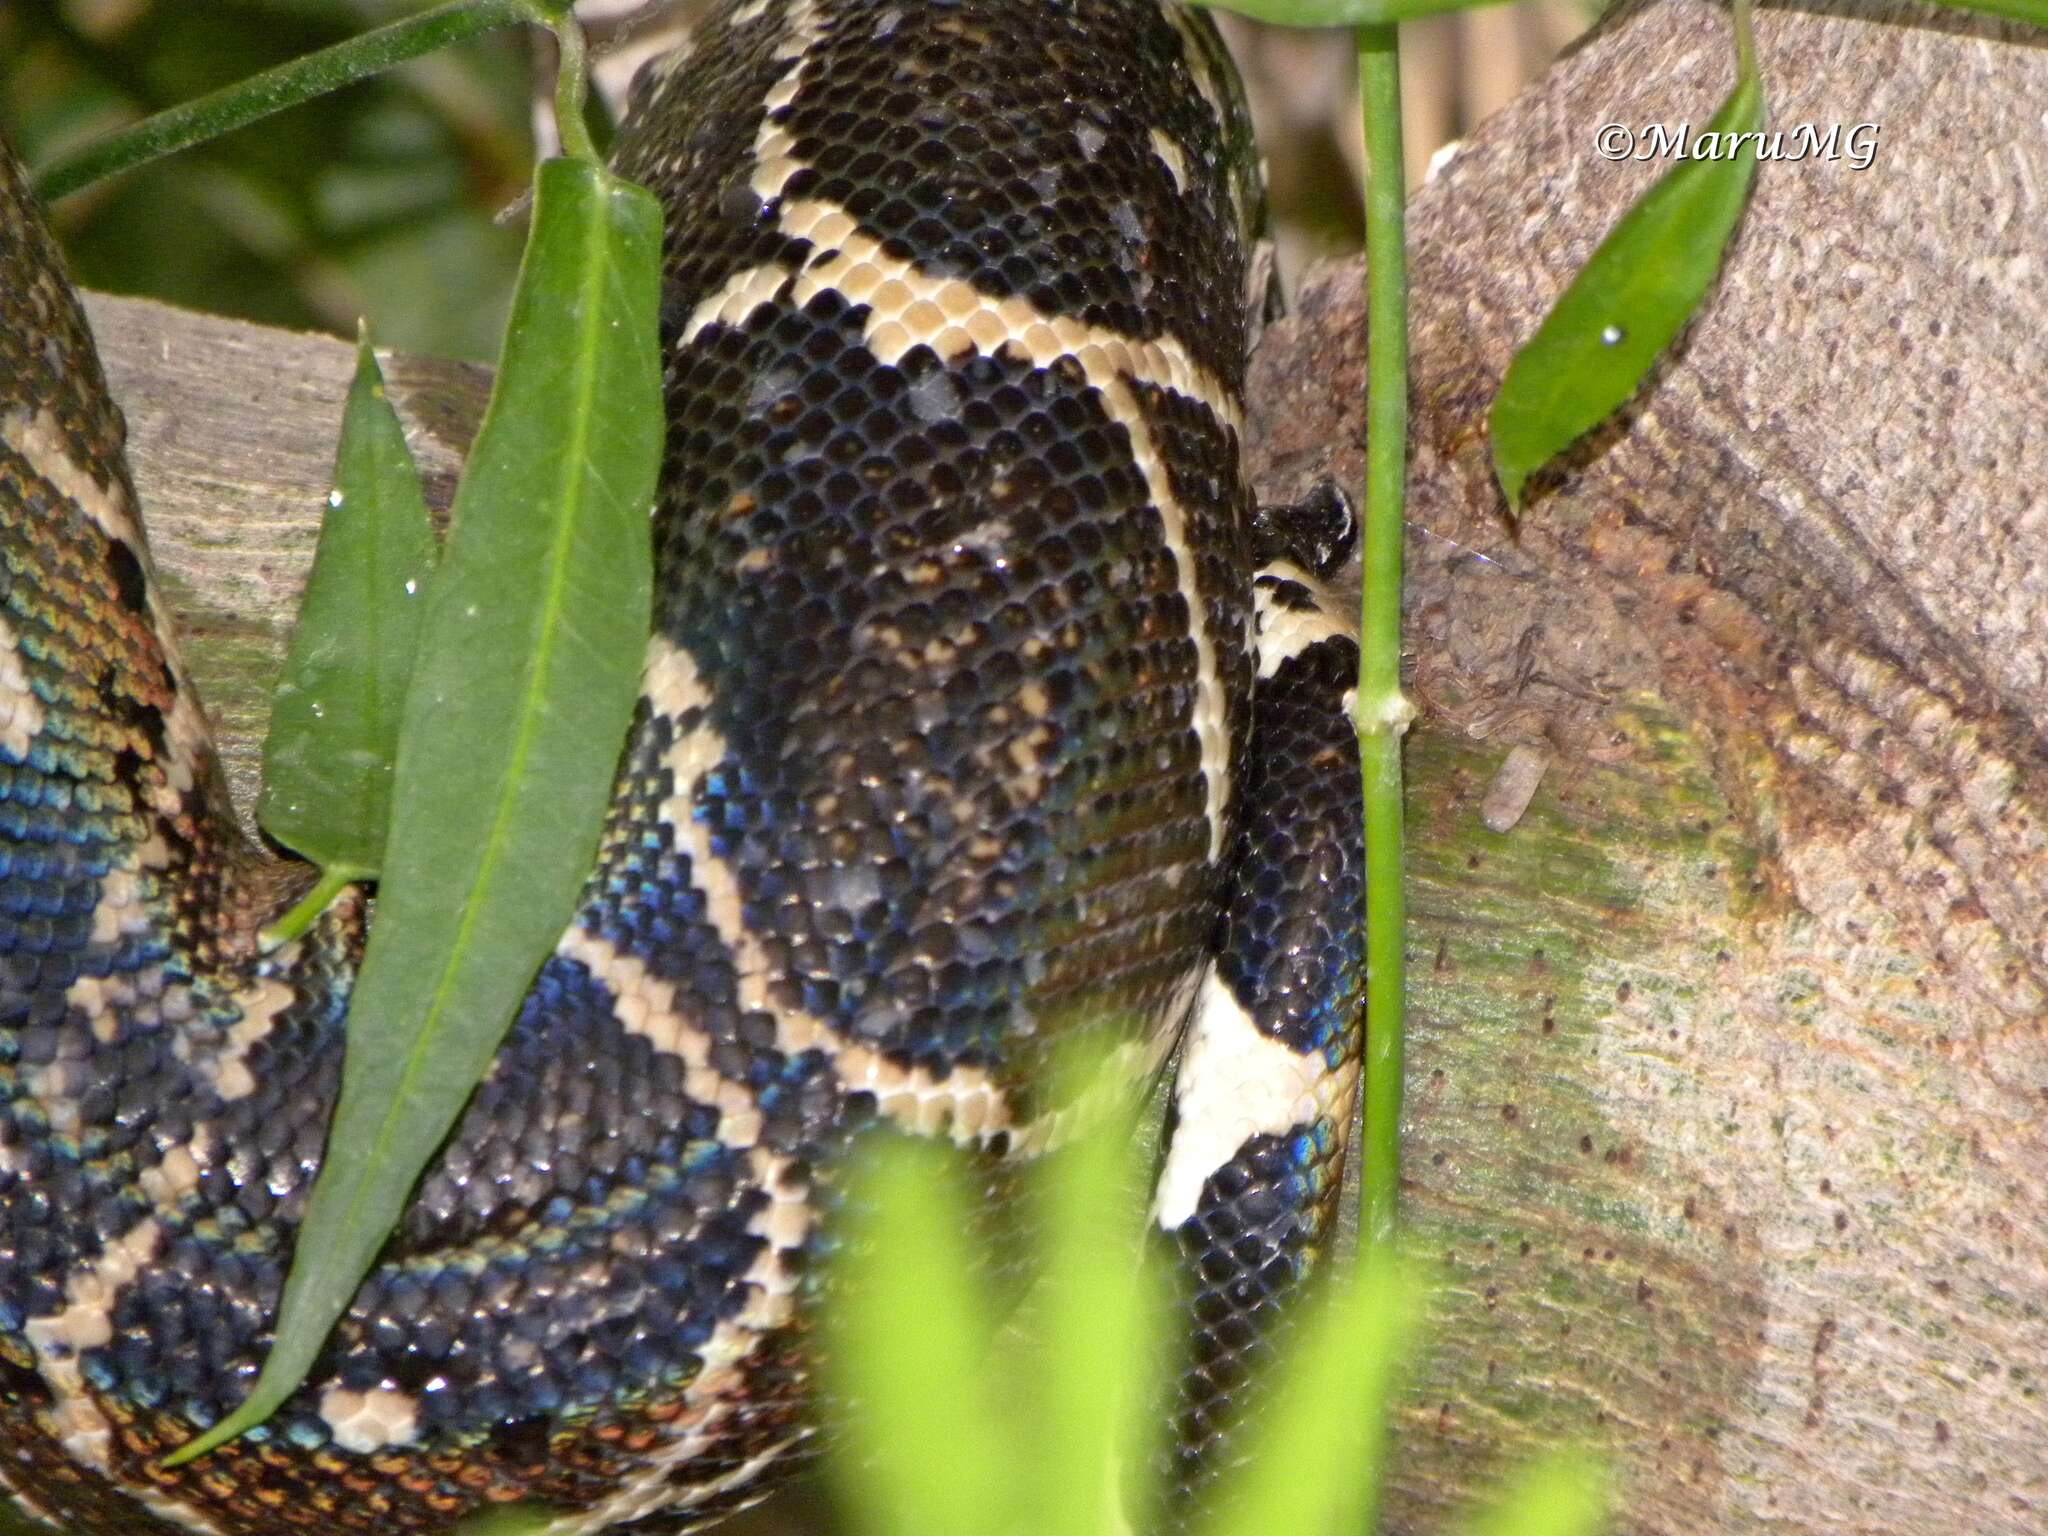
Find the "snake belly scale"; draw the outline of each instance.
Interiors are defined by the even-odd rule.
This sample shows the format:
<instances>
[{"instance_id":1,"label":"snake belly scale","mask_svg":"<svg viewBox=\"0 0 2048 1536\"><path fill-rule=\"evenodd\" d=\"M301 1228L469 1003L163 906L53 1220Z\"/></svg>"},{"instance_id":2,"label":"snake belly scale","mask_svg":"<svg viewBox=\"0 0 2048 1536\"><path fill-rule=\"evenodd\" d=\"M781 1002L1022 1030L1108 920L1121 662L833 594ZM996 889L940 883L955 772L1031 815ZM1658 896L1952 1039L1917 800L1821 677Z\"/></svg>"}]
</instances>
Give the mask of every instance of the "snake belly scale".
<instances>
[{"instance_id":1,"label":"snake belly scale","mask_svg":"<svg viewBox=\"0 0 2048 1536\"><path fill-rule=\"evenodd\" d=\"M237 1404L255 1377L330 1111L368 899L350 892L299 942L261 954L255 931L304 885L304 868L255 848L229 815L199 703L177 657L92 342L18 165L0 148L0 1488L74 1533L442 1532L490 1505L525 1499L556 1509L551 1534L689 1529L749 1501L809 1450L805 1319L832 1301L812 1265L834 1152L876 1120L962 1143L993 1169L1043 1150L1061 1113L1043 1088L1053 1050L1088 1035L1143 1082L1179 1052L1153 1221L1183 1285L1190 1343L1173 1405L1171 1477L1194 1492L1225 1458L1249 1387L1331 1221L1362 1035L1357 756L1345 709L1356 642L1324 583L1350 542L1342 508L1255 511L1238 462L1249 250L1261 215L1255 153L1230 62L1206 19L1159 0L724 0L681 51L642 73L615 160L668 207L663 320L670 435L654 523L658 591L640 702L581 911L540 973L504 1047L306 1384L264 1428L175 1471L157 1459Z\"/></svg>"}]
</instances>

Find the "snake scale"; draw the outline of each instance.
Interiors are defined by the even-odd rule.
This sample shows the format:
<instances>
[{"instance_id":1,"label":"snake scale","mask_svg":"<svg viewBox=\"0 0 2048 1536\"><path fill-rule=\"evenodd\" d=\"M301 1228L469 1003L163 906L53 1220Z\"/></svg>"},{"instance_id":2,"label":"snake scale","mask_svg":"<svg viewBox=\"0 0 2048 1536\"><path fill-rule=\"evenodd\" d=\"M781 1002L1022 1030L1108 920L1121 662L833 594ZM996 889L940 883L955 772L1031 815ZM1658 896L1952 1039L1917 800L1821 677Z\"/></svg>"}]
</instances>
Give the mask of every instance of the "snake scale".
<instances>
[{"instance_id":1,"label":"snake scale","mask_svg":"<svg viewBox=\"0 0 2048 1536\"><path fill-rule=\"evenodd\" d=\"M1152 1223L1183 1284L1189 1346L1172 1404L1170 1476L1192 1491L1226 1460L1246 1389L1331 1222L1362 1041L1361 853L1350 623L1325 584L1352 539L1341 505L1257 511L1239 462L1250 253L1262 215L1256 156L1235 75L1207 18L1160 0L725 0L682 50L642 71L614 160L667 205L663 323L670 432L654 529L658 588L642 693L586 896L494 1063L306 1384L263 1429L175 1471L157 1459L237 1404L255 1377L336 1092L344 1016L369 902L352 892L300 941L260 954L255 930L304 885L305 868L254 846L229 814L201 708L173 644L96 354L18 163L0 153L0 1487L74 1533L436 1532L513 1499L554 1508L552 1533L689 1530L749 1501L808 1452L806 1320L832 1301L813 1264L834 1152L876 1120L962 1143L994 1171L1043 1151L1060 1116L1044 1085L1054 1047L1088 1036L1142 1083L1179 1054Z\"/></svg>"}]
</instances>

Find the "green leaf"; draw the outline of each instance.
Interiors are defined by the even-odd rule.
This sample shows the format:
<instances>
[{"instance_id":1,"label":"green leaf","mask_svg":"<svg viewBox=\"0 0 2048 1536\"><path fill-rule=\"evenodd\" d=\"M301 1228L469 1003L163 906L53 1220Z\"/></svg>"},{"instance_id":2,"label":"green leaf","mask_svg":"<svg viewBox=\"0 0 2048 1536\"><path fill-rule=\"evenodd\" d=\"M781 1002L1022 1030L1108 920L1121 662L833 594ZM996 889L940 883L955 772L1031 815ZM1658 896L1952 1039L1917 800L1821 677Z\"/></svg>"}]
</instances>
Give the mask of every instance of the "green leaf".
<instances>
[{"instance_id":1,"label":"green leaf","mask_svg":"<svg viewBox=\"0 0 2048 1536\"><path fill-rule=\"evenodd\" d=\"M298 1386L398 1218L412 1187L487 1069L537 970L569 922L590 869L634 700L649 628L651 548L648 520L663 436L657 327L661 212L653 197L586 162L554 160L539 167L532 229L493 395L457 494L448 553L429 590L416 668L406 700L377 918L351 1004L341 1095L283 1296L275 1338L251 1398L173 1458L184 1461L260 1422Z\"/></svg>"},{"instance_id":2,"label":"green leaf","mask_svg":"<svg viewBox=\"0 0 2048 1536\"><path fill-rule=\"evenodd\" d=\"M1583 267L1527 345L1514 357L1491 411L1490 428L1496 473L1510 506L1518 509L1524 484L1540 467L1631 397L1657 358L1690 318L1719 271L1723 251L1747 201L1756 165L1756 140L1751 138L1729 159L1685 159L1656 182L1625 214ZM1753 133L1764 121L1761 88L1754 76L1744 76L1708 125L1706 134Z\"/></svg>"},{"instance_id":3,"label":"green leaf","mask_svg":"<svg viewBox=\"0 0 2048 1536\"><path fill-rule=\"evenodd\" d=\"M1152 1373L1167 1357L1163 1328L1166 1298L1159 1273L1143 1262L1141 1211L1128 1194L1135 1187L1134 1136L1126 1117L1119 1115L1049 1158L1039 1171L1044 1279L1038 1295L1035 1360L1037 1442L1027 1484L1032 1506L1026 1528L1040 1536L1096 1536L1122 1528L1126 1514L1136 1530L1152 1526L1127 1474L1149 1477L1158 1437L1148 1418L1161 1400Z\"/></svg>"},{"instance_id":4,"label":"green leaf","mask_svg":"<svg viewBox=\"0 0 2048 1536\"><path fill-rule=\"evenodd\" d=\"M823 1318L825 1346L822 1368L843 1431L831 1465L846 1487L845 1506L857 1529L878 1536L927 1531L953 1536L991 1536L1014 1529L1016 1457L1005 1446L1009 1421L987 1375L994 1320L992 1301L970 1272L962 1236L974 1229L959 1187L939 1148L894 1137L872 1141L854 1167L836 1272L835 1304Z\"/></svg>"},{"instance_id":5,"label":"green leaf","mask_svg":"<svg viewBox=\"0 0 2048 1536\"><path fill-rule=\"evenodd\" d=\"M2048 0L1933 0L1952 9L1977 12L2023 21L2038 27L2048 28Z\"/></svg>"},{"instance_id":6,"label":"green leaf","mask_svg":"<svg viewBox=\"0 0 2048 1536\"><path fill-rule=\"evenodd\" d=\"M1537 1458L1517 1471L1500 1497L1484 1513L1460 1527L1465 1536L1595 1536L1605 1528L1609 1494L1606 1470L1598 1460L1580 1451L1559 1451Z\"/></svg>"},{"instance_id":7,"label":"green leaf","mask_svg":"<svg viewBox=\"0 0 2048 1536\"><path fill-rule=\"evenodd\" d=\"M1319 1307L1302 1319L1283 1358L1274 1398L1259 1419L1242 1467L1221 1490L1210 1514L1198 1528L1202 1536L1272 1536L1279 1532L1346 1532L1372 1529L1370 1506L1381 1488L1389 1408L1399 1368L1421 1332L1427 1289L1418 1268L1383 1249L1362 1255L1352 1273L1338 1277Z\"/></svg>"},{"instance_id":8,"label":"green leaf","mask_svg":"<svg viewBox=\"0 0 2048 1536\"><path fill-rule=\"evenodd\" d=\"M257 818L273 839L324 867L321 889L378 874L390 815L392 772L406 687L413 664L424 587L437 551L417 471L365 335L344 412L333 491L274 702L264 749L264 784ZM287 938L301 914L308 923L321 909L306 902L279 926Z\"/></svg>"},{"instance_id":9,"label":"green leaf","mask_svg":"<svg viewBox=\"0 0 2048 1536\"><path fill-rule=\"evenodd\" d=\"M1224 9L1270 24L1294 27L1325 27L1379 25L1421 16L1481 8L1504 0L1193 0L1197 4Z\"/></svg>"},{"instance_id":10,"label":"green leaf","mask_svg":"<svg viewBox=\"0 0 2048 1536\"><path fill-rule=\"evenodd\" d=\"M483 1510L463 1518L454 1528L451 1536L537 1536L563 1517L565 1511L523 1502Z\"/></svg>"}]
</instances>

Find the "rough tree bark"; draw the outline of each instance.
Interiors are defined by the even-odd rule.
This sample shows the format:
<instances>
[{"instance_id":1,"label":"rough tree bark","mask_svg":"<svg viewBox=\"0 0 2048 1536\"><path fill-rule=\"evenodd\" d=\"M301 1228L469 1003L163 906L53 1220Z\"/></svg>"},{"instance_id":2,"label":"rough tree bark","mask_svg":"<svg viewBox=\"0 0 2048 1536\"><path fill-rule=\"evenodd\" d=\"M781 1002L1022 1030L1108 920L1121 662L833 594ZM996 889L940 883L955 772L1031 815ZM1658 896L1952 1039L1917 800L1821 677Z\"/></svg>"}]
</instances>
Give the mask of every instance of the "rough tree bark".
<instances>
[{"instance_id":1,"label":"rough tree bark","mask_svg":"<svg viewBox=\"0 0 2048 1536\"><path fill-rule=\"evenodd\" d=\"M1631 1536L2033 1535L2048 1528L2048 759L2048 35L1932 11L1827 5L1759 19L1775 126L1880 124L1875 165L1768 164L1711 306L1635 405L1552 476L1513 536L1487 470L1484 412L1511 352L1655 166L1597 159L1600 123L1704 122L1727 84L1724 14L1699 0L1666 0L1624 12L1475 138L1413 202L1415 403L1409 640L1422 720L1411 742L1414 999L1406 1209L1450 1281L1435 1341L1401 1422L1390 1527L1432 1531L1528 1447L1575 1435L1612 1450ZM156 549L244 795L264 701L318 517L350 354L343 345L104 299L92 311L130 422ZM1360 471L1363 314L1355 268L1320 272L1257 360L1259 484L1271 496ZM399 359L391 382L443 501L482 395L476 370ZM1515 743L1551 760L1534 805L1505 835L1481 826L1483 791Z\"/></svg>"}]
</instances>

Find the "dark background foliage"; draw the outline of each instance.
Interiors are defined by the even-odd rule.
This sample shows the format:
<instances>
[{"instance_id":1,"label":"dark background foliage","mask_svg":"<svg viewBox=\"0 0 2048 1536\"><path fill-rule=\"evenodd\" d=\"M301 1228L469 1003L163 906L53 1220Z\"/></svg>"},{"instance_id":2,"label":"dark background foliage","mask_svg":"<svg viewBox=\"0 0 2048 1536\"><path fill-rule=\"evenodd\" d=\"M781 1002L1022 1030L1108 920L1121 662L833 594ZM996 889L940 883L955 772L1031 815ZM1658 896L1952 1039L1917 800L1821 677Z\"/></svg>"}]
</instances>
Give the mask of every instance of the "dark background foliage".
<instances>
[{"instance_id":1,"label":"dark background foliage","mask_svg":"<svg viewBox=\"0 0 2048 1536\"><path fill-rule=\"evenodd\" d=\"M284 326L348 332L359 314L369 315L380 340L419 350L483 359L494 353L522 230L493 219L525 186L531 156L528 39L507 33L450 50L71 198L55 214L80 283ZM0 128L31 166L72 144L418 7L379 0L9 0L0 13Z\"/></svg>"},{"instance_id":2,"label":"dark background foliage","mask_svg":"<svg viewBox=\"0 0 2048 1536\"><path fill-rule=\"evenodd\" d=\"M549 39L507 32L467 43L66 200L54 218L82 284L268 323L348 335L365 315L380 345L479 360L494 354L524 222L503 215L525 188L535 142L534 77L548 72ZM421 7L425 0L6 0L0 7L0 132L32 166L92 136ZM1223 17L1251 88L1267 157L1284 268L1291 276L1310 257L1355 248L1362 228L1356 187L1359 146L1348 34L1286 33ZM1404 28L1409 176L1419 180L1432 152L1502 103L1583 20L1577 0L1539 2L1423 21ZM617 98L637 63L709 4L705 0L586 0L581 6L602 56L599 84Z\"/></svg>"}]
</instances>

